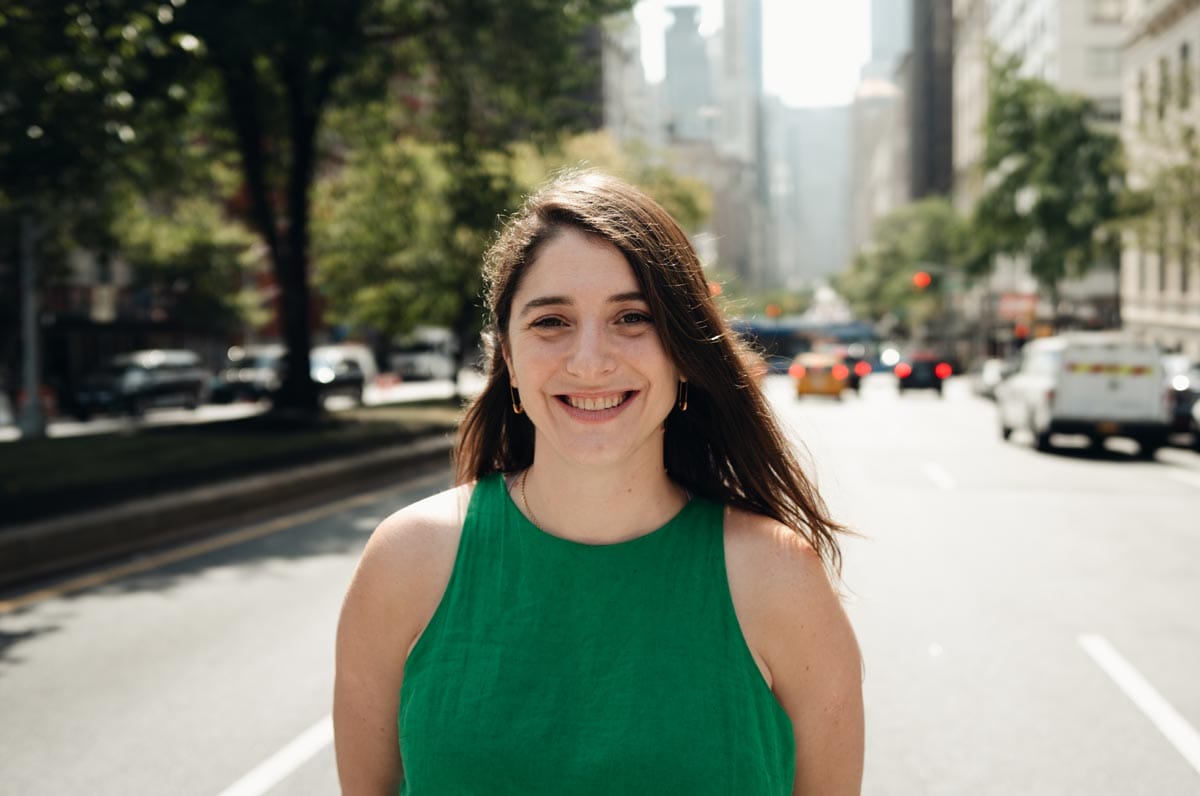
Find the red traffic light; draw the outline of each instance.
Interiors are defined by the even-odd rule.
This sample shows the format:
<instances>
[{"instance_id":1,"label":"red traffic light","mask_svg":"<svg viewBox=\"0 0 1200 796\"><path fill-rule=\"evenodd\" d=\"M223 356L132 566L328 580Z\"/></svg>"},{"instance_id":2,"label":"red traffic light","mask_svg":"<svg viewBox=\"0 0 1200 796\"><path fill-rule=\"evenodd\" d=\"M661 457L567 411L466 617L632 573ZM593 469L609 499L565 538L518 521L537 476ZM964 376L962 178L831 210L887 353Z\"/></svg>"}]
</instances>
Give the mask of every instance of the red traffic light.
<instances>
[{"instance_id":1,"label":"red traffic light","mask_svg":"<svg viewBox=\"0 0 1200 796\"><path fill-rule=\"evenodd\" d=\"M918 271L912 275L912 284L919 289L926 289L932 282L932 277L927 271Z\"/></svg>"}]
</instances>

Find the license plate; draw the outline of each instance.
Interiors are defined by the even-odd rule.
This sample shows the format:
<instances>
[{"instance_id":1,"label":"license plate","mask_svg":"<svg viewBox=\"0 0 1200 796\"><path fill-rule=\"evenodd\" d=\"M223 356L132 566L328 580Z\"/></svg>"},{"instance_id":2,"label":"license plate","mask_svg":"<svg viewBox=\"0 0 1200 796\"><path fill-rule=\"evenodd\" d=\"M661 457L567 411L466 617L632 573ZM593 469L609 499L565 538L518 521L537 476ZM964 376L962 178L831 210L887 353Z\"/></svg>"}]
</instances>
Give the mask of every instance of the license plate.
<instances>
[{"instance_id":1,"label":"license plate","mask_svg":"<svg viewBox=\"0 0 1200 796\"><path fill-rule=\"evenodd\" d=\"M1104 434L1115 434L1119 432L1120 428L1120 424L1113 422L1104 422L1097 424L1097 431Z\"/></svg>"}]
</instances>

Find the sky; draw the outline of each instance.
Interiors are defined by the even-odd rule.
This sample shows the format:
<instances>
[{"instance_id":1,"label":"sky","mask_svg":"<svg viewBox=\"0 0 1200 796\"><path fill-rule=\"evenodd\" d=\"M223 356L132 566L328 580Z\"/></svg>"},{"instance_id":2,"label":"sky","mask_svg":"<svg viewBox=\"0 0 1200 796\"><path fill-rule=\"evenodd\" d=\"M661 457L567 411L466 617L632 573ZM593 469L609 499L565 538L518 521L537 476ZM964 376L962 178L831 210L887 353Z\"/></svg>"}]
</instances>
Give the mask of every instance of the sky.
<instances>
[{"instance_id":1,"label":"sky","mask_svg":"<svg viewBox=\"0 0 1200 796\"><path fill-rule=\"evenodd\" d=\"M851 103L861 66L868 60L870 51L869 0L762 0L764 36L764 86L767 93L780 97L786 104L794 106L838 105ZM652 82L661 81L664 70L663 35L672 18L665 8L675 5L699 5L701 9L701 34L708 34L720 27L724 0L639 0L634 12L642 29L643 61L647 79Z\"/></svg>"}]
</instances>

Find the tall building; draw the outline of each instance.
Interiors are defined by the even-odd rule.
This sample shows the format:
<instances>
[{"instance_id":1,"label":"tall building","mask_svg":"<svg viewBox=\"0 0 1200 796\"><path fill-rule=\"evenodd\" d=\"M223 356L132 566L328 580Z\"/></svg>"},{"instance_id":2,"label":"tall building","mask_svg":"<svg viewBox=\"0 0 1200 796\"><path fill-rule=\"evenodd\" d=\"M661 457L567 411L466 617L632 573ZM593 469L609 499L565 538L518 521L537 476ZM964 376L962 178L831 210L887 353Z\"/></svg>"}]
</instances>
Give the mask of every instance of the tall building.
<instances>
[{"instance_id":1,"label":"tall building","mask_svg":"<svg viewBox=\"0 0 1200 796\"><path fill-rule=\"evenodd\" d=\"M989 57L988 28L989 0L953 0L954 29L952 51L952 115L952 156L954 201L960 211L967 212L982 194L984 142L983 134L988 104Z\"/></svg>"},{"instance_id":2,"label":"tall building","mask_svg":"<svg viewBox=\"0 0 1200 796\"><path fill-rule=\"evenodd\" d=\"M699 32L699 6L676 6L667 8L675 17L665 36L665 73L663 90L666 114L666 127L669 137L676 140L710 140L714 137L717 112L712 88L711 69L706 41Z\"/></svg>"},{"instance_id":3,"label":"tall building","mask_svg":"<svg viewBox=\"0 0 1200 796\"><path fill-rule=\"evenodd\" d=\"M882 79L891 79L900 60L912 47L912 23L911 0L871 0L870 10L871 40L871 58L864 70L863 78Z\"/></svg>"},{"instance_id":4,"label":"tall building","mask_svg":"<svg viewBox=\"0 0 1200 796\"><path fill-rule=\"evenodd\" d=\"M1200 4L1186 0L1130 0L1127 19L1128 31L1123 59L1122 135L1131 168L1130 181L1139 188L1153 188L1156 175L1165 167L1183 165L1193 171L1200 168L1200 155L1196 154L1195 131L1200 124L1200 77L1195 69L1200 48ZM1188 195L1195 197L1195 182L1176 201L1166 201L1157 213L1124 238L1121 267L1121 308L1124 324L1172 350L1178 350L1200 361L1200 211Z\"/></svg>"},{"instance_id":5,"label":"tall building","mask_svg":"<svg viewBox=\"0 0 1200 796\"><path fill-rule=\"evenodd\" d=\"M641 50L641 30L632 12L628 11L606 18L602 24L603 37L602 62L603 110L604 126L618 141L652 143L657 141L657 132L644 73Z\"/></svg>"},{"instance_id":6,"label":"tall building","mask_svg":"<svg viewBox=\"0 0 1200 796\"><path fill-rule=\"evenodd\" d=\"M951 0L912 0L912 57L906 92L909 126L909 197L915 200L934 194L949 195L953 186L952 129L953 111L953 23Z\"/></svg>"},{"instance_id":7,"label":"tall building","mask_svg":"<svg viewBox=\"0 0 1200 796\"><path fill-rule=\"evenodd\" d=\"M851 108L847 106L788 109L785 161L789 164L793 201L788 205L790 213L782 226L793 233L794 242L790 249L780 251L780 261L785 273L804 284L812 284L847 267L851 259Z\"/></svg>"},{"instance_id":8,"label":"tall building","mask_svg":"<svg viewBox=\"0 0 1200 796\"><path fill-rule=\"evenodd\" d=\"M992 0L988 23L989 36L1000 53L1018 55L1022 58L1024 74L1039 77L1063 90L1088 97L1095 103L1097 119L1116 125L1120 116L1121 75L1120 54L1123 37L1122 14L1123 0Z\"/></svg>"},{"instance_id":9,"label":"tall building","mask_svg":"<svg viewBox=\"0 0 1200 796\"><path fill-rule=\"evenodd\" d=\"M912 0L871 0L871 61L863 67L850 114L851 163L850 236L852 253L871 243L876 221L907 201L910 195L908 143L911 135L907 98L911 61L912 33Z\"/></svg>"},{"instance_id":10,"label":"tall building","mask_svg":"<svg viewBox=\"0 0 1200 796\"><path fill-rule=\"evenodd\" d=\"M770 187L766 160L763 97L762 0L725 0L721 48L722 61L719 73L721 108L718 148L726 163L728 182L725 188L724 207L730 215L726 222L737 234L732 238L721 237L718 244L722 266L738 275L749 290L760 290L778 284L778 269L773 259L769 213Z\"/></svg>"}]
</instances>

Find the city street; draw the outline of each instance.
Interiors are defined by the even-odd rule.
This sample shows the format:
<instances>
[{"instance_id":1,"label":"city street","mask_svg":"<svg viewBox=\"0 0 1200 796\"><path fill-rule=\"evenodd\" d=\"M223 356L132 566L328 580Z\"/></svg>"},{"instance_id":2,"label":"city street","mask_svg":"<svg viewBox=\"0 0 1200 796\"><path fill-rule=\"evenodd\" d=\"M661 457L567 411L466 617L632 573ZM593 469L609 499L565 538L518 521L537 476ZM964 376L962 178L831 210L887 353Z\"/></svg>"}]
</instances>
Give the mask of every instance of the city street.
<instances>
[{"instance_id":1,"label":"city street","mask_svg":"<svg viewBox=\"0 0 1200 796\"><path fill-rule=\"evenodd\" d=\"M1200 454L1167 448L1148 462L1114 442L1101 454L1071 447L1042 455L1022 436L1001 442L992 405L971 395L964 380L950 382L942 399L931 393L898 394L889 376L866 380L859 397L795 400L787 377L771 376L766 389L815 471L833 513L862 534L845 543L844 589L864 654L868 737L864 793L875 796L1093 794L1169 796L1200 793L1200 578ZM329 794L337 791L329 721L334 631L341 597L369 531L389 512L451 483L448 469L395 487L253 526L229 528L226 539L135 561L123 573L99 574L88 588L0 598L0 782L5 793L38 794Z\"/></svg>"}]
</instances>

